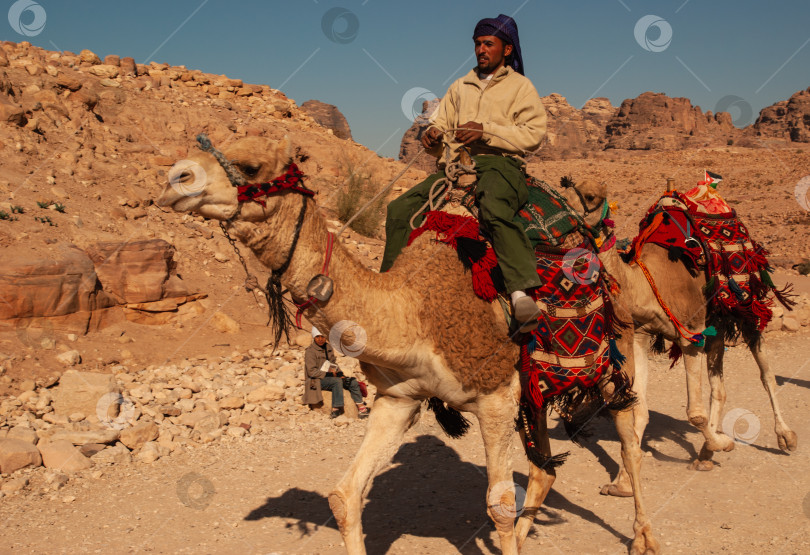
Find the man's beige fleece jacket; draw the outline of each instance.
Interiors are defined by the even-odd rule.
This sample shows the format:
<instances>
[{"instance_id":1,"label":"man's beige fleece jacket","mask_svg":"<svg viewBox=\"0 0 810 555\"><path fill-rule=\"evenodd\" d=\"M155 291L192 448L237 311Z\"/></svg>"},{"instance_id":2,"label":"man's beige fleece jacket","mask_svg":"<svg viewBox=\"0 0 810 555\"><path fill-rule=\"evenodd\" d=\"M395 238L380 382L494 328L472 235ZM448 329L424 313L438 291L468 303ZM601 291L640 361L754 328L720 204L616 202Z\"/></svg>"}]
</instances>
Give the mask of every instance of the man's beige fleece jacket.
<instances>
[{"instance_id":1,"label":"man's beige fleece jacket","mask_svg":"<svg viewBox=\"0 0 810 555\"><path fill-rule=\"evenodd\" d=\"M471 121L483 124L484 137L469 146L471 154L502 154L522 157L525 153L537 150L546 134L547 120L546 112L539 96L531 81L508 66L503 66L495 73L489 82L481 81L475 69L453 83L441 101L436 111L430 119L431 126L444 131ZM450 141L451 152L449 161L443 145L429 151L435 156L441 155L440 164L455 161L460 144L453 139L454 133L448 133L444 138ZM488 132L496 133L499 137L488 134Z\"/></svg>"}]
</instances>

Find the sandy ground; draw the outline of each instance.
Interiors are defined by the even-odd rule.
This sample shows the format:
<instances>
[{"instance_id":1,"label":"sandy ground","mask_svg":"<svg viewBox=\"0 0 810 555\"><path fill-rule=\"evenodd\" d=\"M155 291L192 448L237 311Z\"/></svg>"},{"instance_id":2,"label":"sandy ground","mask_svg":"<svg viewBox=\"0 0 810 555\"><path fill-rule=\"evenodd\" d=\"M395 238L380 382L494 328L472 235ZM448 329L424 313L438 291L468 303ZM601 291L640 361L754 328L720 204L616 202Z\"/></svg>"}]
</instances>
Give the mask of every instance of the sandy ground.
<instances>
[{"instance_id":1,"label":"sandy ground","mask_svg":"<svg viewBox=\"0 0 810 555\"><path fill-rule=\"evenodd\" d=\"M303 425L293 419L250 441L228 439L156 461L153 465L126 465L85 471L58 491L48 491L41 474L33 475L29 492L0 499L0 553L343 553L341 541L325 497L348 466L361 441L366 423L359 421L338 429L325 419ZM685 387L682 367L670 370L662 357L651 364L650 404L652 412L644 447L643 481L645 497L656 535L667 553L810 553L810 462L806 445L810 412L810 336L776 332L767 336L772 363L780 386L778 396L786 421L799 436L799 449L788 455L778 450L769 403L752 357L742 348L731 348L726 357L727 413L737 407L751 412L746 433L756 436L751 445L739 444L733 452L717 454L713 472L696 472L687 468L702 443L702 436L685 421ZM368 553L499 553L497 537L485 513L485 458L477 426L460 441L444 436L431 415L424 413L389 466L374 481L363 515ZM556 418L552 423L552 450L572 452L538 517L525 552L625 553L632 535L633 501L599 496L599 488L617 468L618 442L610 421L599 421L584 449L569 444ZM529 468L516 439L513 446L516 484L524 488Z\"/></svg>"}]
</instances>

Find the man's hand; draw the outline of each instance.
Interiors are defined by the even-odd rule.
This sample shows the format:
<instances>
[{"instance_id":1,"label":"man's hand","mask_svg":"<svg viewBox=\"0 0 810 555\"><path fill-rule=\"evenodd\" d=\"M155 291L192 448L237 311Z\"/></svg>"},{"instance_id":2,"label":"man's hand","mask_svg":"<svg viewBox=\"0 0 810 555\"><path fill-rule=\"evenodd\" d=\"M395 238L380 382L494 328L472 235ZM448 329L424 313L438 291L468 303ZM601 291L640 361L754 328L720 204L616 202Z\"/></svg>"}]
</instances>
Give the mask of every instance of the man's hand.
<instances>
[{"instance_id":1,"label":"man's hand","mask_svg":"<svg viewBox=\"0 0 810 555\"><path fill-rule=\"evenodd\" d=\"M442 133L437 127L431 127L422 135L421 142L425 149L429 149L434 147L439 141Z\"/></svg>"},{"instance_id":2,"label":"man's hand","mask_svg":"<svg viewBox=\"0 0 810 555\"><path fill-rule=\"evenodd\" d=\"M483 125L479 123L470 121L459 126L459 127L464 129L456 132L455 136L456 140L466 145L481 139L483 136Z\"/></svg>"}]
</instances>

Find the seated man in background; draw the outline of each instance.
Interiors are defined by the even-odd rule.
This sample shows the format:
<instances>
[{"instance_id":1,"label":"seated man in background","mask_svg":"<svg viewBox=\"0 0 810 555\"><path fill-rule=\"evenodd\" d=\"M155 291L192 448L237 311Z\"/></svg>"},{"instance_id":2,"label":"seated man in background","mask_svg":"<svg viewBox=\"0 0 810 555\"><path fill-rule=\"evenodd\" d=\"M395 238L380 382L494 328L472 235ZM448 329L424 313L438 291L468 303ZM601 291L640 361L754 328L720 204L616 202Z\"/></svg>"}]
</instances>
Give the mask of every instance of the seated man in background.
<instances>
[{"instance_id":1,"label":"seated man in background","mask_svg":"<svg viewBox=\"0 0 810 555\"><path fill-rule=\"evenodd\" d=\"M304 404L313 405L323 402L322 389L330 390L332 394L332 410L329 418L335 418L344 413L344 380L346 380L352 400L356 403L359 417L364 418L368 417L369 411L363 400L358 381L354 378L346 378L336 363L336 358L333 348L328 344L327 339L314 325L312 329L313 342L305 351L305 388L303 400Z\"/></svg>"}]
</instances>

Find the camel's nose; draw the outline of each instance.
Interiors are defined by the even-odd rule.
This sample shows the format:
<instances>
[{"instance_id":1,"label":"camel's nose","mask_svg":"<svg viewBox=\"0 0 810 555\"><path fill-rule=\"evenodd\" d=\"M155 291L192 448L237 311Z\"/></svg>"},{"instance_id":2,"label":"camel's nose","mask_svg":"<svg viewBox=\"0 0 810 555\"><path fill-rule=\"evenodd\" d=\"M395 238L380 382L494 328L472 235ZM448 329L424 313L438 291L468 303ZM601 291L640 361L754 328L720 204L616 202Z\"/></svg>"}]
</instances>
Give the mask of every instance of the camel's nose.
<instances>
[{"instance_id":1,"label":"camel's nose","mask_svg":"<svg viewBox=\"0 0 810 555\"><path fill-rule=\"evenodd\" d=\"M168 178L169 186L161 197L166 197L170 189L180 196L185 196L190 197L199 195L204 191L207 181L207 175L205 169L198 163L192 160L180 160L172 166L168 173Z\"/></svg>"}]
</instances>

